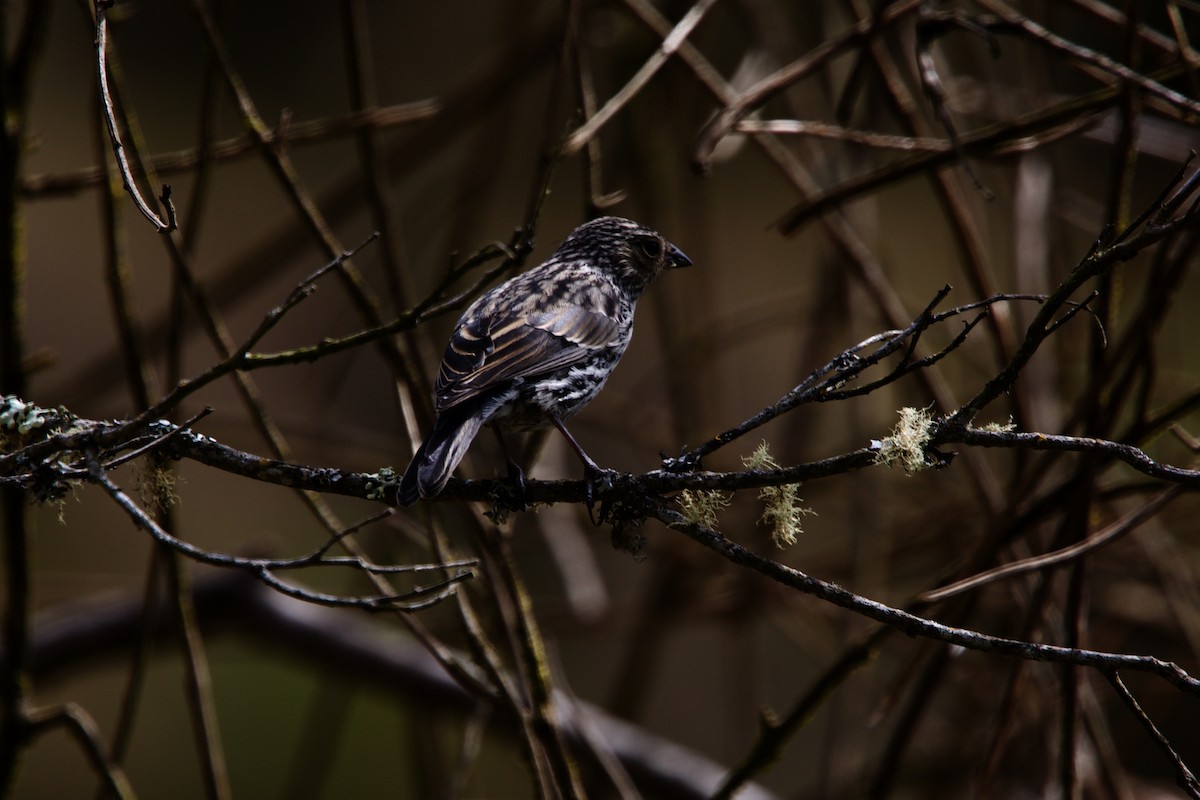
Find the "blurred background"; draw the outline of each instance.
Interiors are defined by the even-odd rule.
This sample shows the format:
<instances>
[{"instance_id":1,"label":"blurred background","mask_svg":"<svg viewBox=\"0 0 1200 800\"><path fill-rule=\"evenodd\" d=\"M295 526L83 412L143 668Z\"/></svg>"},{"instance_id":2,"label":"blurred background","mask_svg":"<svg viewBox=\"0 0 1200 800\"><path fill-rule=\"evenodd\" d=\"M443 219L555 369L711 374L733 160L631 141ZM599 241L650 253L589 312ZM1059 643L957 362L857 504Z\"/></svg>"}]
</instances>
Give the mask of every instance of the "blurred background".
<instances>
[{"instance_id":1,"label":"blurred background","mask_svg":"<svg viewBox=\"0 0 1200 800\"><path fill-rule=\"evenodd\" d=\"M122 191L97 93L94 11L87 2L6 3L10 65L32 14L37 19L18 163L20 293L23 397L91 419L126 418L222 359L213 342L213 318L238 342L309 273L377 230L383 235L352 259L378 320L387 322L431 295L454 265L523 227L559 143L633 79L678 21L703 13L686 42L582 148L556 158L526 266L541 262L576 225L601 212L631 217L659 230L696 264L665 276L642 301L634 343L603 393L570 426L592 457L607 467L641 473L756 413L855 342L909 322L949 283L944 309L1003 293L1047 293L1061 282L1109 223L1121 228L1154 201L1196 146L1195 6L1182 2L945 3L775 0L400 3L365 1L207 4L238 78L273 142L271 153L253 143L193 2L120 0L108 13L111 78L146 197L168 182L179 217L175 255ZM766 580L651 522L637 558L619 550L572 505L511 516L505 529L515 573L531 601L557 688L728 769L749 756L764 720L784 716L857 645L873 643L755 780L779 797L1180 797L1173 765L1099 675L877 635L877 624ZM67 622L113 633L36 659L30 701L80 704L108 743L125 740L122 764L139 796L515 797L535 792L521 746L502 718L346 655L345 642L287 638L285 621L239 608L268 602L245 585L221 596L221 575L163 555L98 488L82 485L58 504L25 506L35 643ZM903 607L947 580L1080 541L1154 499L1167 485L1083 455L961 448L950 468L913 475L875 467L804 484L805 534L786 550L773 544L754 491L738 492L717 526L741 545L881 602ZM1195 464L1186 436L1200 436L1194 231L1183 231L1089 286L1103 295L1044 344L1012 391L976 420L1131 442L1171 465ZM1078 560L920 608L924 616L997 635L1155 656L1200 672L1200 503L1182 491L1128 535ZM173 420L213 407L198 431L251 453L349 470L403 469L431 418L428 388L458 307L377 345L252 373L257 413L228 378L186 399ZM839 455L888 435L904 405L949 412L975 394L1013 354L1037 305L1004 303L937 367L855 400L800 407L705 459L708 470L736 470L761 440L783 466ZM294 492L185 461L176 464L171 530L209 550L240 554L301 555L327 540L329 530ZM431 516L419 505L362 529L359 545L381 563L428 563L431 519L458 553L474 557L492 531L476 512L447 505ZM344 284L331 275L255 349L279 352L374 326ZM9 792L21 798L94 796L99 781L76 743L60 730L34 741ZM113 621L178 572L223 602L197 601L202 637L152 636ZM1135 675L1129 685L1186 763L1200 766L1199 699ZM361 633L376 652L420 650L407 627L388 614L314 609L314 620ZM507 635L504 584L489 572L463 588L506 666L521 669ZM741 129L709 138L729 102L794 64L810 67L756 97ZM415 615L434 640L469 651L455 598ZM530 444L533 477L581 477L557 436ZM380 510L381 504L327 495L326 519L348 526ZM366 595L371 585L351 570L298 579L323 591ZM504 461L483 435L460 474L502 476ZM931 353L962 330L954 321L922 340ZM617 796L611 780L587 773L588 796ZM192 276L214 316L206 318L180 280ZM114 474L131 492L147 473L133 464ZM1131 73L1178 94L1133 87ZM223 762L226 787L204 778ZM322 240L304 202L328 225Z\"/></svg>"}]
</instances>

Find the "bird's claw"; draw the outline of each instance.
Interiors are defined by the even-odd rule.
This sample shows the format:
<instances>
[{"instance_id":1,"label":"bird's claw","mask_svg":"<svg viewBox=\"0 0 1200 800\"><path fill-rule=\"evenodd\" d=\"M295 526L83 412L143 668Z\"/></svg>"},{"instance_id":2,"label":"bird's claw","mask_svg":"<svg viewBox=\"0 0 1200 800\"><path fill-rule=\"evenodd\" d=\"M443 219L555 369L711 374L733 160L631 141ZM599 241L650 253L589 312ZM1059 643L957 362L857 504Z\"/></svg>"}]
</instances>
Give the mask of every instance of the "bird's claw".
<instances>
[{"instance_id":1,"label":"bird's claw","mask_svg":"<svg viewBox=\"0 0 1200 800\"><path fill-rule=\"evenodd\" d=\"M601 494L605 494L614 486L618 473L613 470L608 470L593 466L585 467L584 484L584 503L590 520L594 526L598 527L604 523L608 516L609 504L607 500L602 499L600 504L599 517L594 514L594 509L597 491Z\"/></svg>"},{"instance_id":2,"label":"bird's claw","mask_svg":"<svg viewBox=\"0 0 1200 800\"><path fill-rule=\"evenodd\" d=\"M523 470L511 460L508 463L508 472L505 480L497 480L490 494L494 503L492 511L488 513L499 525L510 511L521 511L529 507L526 480Z\"/></svg>"},{"instance_id":3,"label":"bird's claw","mask_svg":"<svg viewBox=\"0 0 1200 800\"><path fill-rule=\"evenodd\" d=\"M670 457L661 451L660 456L663 470L670 473L681 473L697 471L702 469L701 462L701 458L693 453L689 453L685 448L678 457Z\"/></svg>"},{"instance_id":4,"label":"bird's claw","mask_svg":"<svg viewBox=\"0 0 1200 800\"><path fill-rule=\"evenodd\" d=\"M518 496L523 501L526 496L527 488L525 475L523 469L514 461L510 459L507 464L508 468L508 480L514 484L514 494Z\"/></svg>"}]
</instances>

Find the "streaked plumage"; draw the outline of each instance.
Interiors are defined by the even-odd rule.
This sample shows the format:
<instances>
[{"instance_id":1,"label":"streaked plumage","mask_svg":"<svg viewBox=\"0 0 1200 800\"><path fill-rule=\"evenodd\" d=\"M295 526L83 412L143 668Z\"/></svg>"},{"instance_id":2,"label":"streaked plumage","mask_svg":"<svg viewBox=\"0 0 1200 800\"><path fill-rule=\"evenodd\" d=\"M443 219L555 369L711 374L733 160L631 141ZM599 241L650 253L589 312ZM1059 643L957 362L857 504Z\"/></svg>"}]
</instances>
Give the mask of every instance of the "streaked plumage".
<instances>
[{"instance_id":1,"label":"streaked plumage","mask_svg":"<svg viewBox=\"0 0 1200 800\"><path fill-rule=\"evenodd\" d=\"M544 427L572 416L599 392L631 340L635 305L645 288L666 269L691 264L685 255L655 232L624 218L604 217L579 226L543 264L496 287L480 297L462 315L446 349L434 386L438 420L403 475L397 499L402 506L439 493L483 424L492 422L505 429L523 430Z\"/></svg>"}]
</instances>

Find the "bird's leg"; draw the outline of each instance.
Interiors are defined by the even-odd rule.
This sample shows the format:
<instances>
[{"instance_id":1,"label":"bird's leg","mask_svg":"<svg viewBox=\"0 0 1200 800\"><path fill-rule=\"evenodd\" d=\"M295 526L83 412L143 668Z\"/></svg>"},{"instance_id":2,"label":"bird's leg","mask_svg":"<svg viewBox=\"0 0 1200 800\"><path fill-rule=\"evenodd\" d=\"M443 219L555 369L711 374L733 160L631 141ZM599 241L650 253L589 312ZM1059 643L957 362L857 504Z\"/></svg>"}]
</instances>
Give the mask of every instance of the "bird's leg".
<instances>
[{"instance_id":1,"label":"bird's leg","mask_svg":"<svg viewBox=\"0 0 1200 800\"><path fill-rule=\"evenodd\" d=\"M585 472L601 473L603 471L585 451L565 426L559 417L553 414L548 415L553 424L561 433L582 462L585 468Z\"/></svg>"},{"instance_id":2,"label":"bird's leg","mask_svg":"<svg viewBox=\"0 0 1200 800\"><path fill-rule=\"evenodd\" d=\"M550 420L563 436L584 465L585 497L585 504L590 518L595 525L599 524L594 517L592 511L594 504L594 485L597 480L608 475L611 471L599 467L596 463L583 449L558 416L553 414L548 414ZM605 515L604 506L602 503L601 514L601 522Z\"/></svg>"},{"instance_id":3,"label":"bird's leg","mask_svg":"<svg viewBox=\"0 0 1200 800\"><path fill-rule=\"evenodd\" d=\"M524 471L512 456L508 447L505 439L500 429L497 425L493 424L491 427L495 435L506 461L508 473L508 478L515 483L520 496L524 498L526 491L526 487Z\"/></svg>"}]
</instances>

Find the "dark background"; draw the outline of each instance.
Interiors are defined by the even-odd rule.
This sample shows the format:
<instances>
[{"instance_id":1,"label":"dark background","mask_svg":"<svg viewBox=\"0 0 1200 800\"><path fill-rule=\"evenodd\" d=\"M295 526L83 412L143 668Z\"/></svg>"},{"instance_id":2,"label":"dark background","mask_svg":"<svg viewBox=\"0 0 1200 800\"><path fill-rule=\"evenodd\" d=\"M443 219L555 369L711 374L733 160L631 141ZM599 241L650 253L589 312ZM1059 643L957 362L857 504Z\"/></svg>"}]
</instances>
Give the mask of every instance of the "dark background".
<instances>
[{"instance_id":1,"label":"dark background","mask_svg":"<svg viewBox=\"0 0 1200 800\"><path fill-rule=\"evenodd\" d=\"M691 165L696 136L720 106L676 57L600 133L602 190L626 193L610 211L654 226L691 256L695 268L666 275L642 301L634 343L604 392L570 427L596 461L619 470L643 471L766 407L833 355L888 327L852 259L819 219L784 237L774 224L802 197L780 168L747 138L725 141L705 177ZM639 559L618 551L571 506L515 517L513 547L559 683L585 699L730 766L750 750L764 708L783 713L873 623L736 568L654 522ZM554 103L566 3L504 1L464 3L353 2L369 20L365 63L380 106L434 99L439 109L427 119L374 131L374 175L390 194L381 242L354 258L388 318L428 293L449 265L522 226L546 143L573 126L574 75ZM837 208L911 319L948 282L951 306L979 299L953 211L966 221L992 291L1045 292L1062 280L1110 220L1126 221L1154 198L1198 141L1192 119L1137 96L1026 152L971 159L990 200L954 164L943 171L953 202L943 200L929 169ZM1063 676L1058 667L1024 665L1006 729L998 720L1015 663L979 653L956 653L936 672L927 669L944 646L895 636L828 700L759 780L784 797L862 797L892 768L885 796L964 797L980 791L989 754L994 754L993 797L1048 796L1057 788ZM107 283L103 184L79 175L111 152L96 99L94 21L83 3L55 2L31 86L20 194L28 400L96 419L135 414ZM456 769L462 717L312 653L307 657L217 623L207 631L205 651L234 796L434 797ZM859 471L804 485L805 534L788 550L774 548L753 492L741 492L721 515L720 530L750 548L879 601L901 606L942 579L1007 515L1079 462L1065 454L1029 482L1030 453L978 450L1003 498L994 518L963 463L909 477L896 468ZM201 169L159 174L172 186L194 273L237 340L326 257L260 154L252 150ZM1200 556L1195 496L1185 494L1147 524L1085 560L1079 621L1088 648L1155 655L1197 672ZM110 13L112 50L144 154L165 154L240 135L243 122L210 64L202 31L188 2L120 2ZM390 368L369 345L307 365L254 372L264 402L301 463L367 471L405 466L412 450ZM353 110L344 3L213 3L240 77L268 125L343 116ZM80 487L59 506L30 506L34 605L41 611L141 594L154 547L96 487ZM983 36L957 31L932 47L960 134L1093 91L1105 82L1026 37L1001 37L995 58ZM326 535L291 491L180 462L176 530L209 549L240 553L303 553ZM722 75L761 78L847 29L862 3L727 0L714 6L689 39ZM125 766L141 797L204 796L179 649L167 643L149 661ZM1172 767L1099 676L1079 673L1078 789L1087 797L1176 796ZM899 408L932 403L921 383L910 378L860 400L803 407L706 460L707 469L734 470L761 439L785 466L837 454L889 435ZM178 322L184 377L218 361L193 312L173 308L171 269L158 235L118 190L118 225L141 342L161 397L173 322ZM1045 345L1011 395L984 410L979 422L1016 420L1019 429L1062 433L1087 390L1097 322L1081 314ZM370 211L365 161L354 134L287 146L305 189L346 247L382 226ZM1028 616L1041 617L1040 640L1062 642L1068 580L1057 573L987 586L950 622L1021 639ZM623 86L660 42L621 2L583 2L577 29L601 104ZM1152 340L1151 407L1197 392L1196 279L1181 280ZM79 702L111 736L129 677L132 648L60 667L31 690L36 703ZM1016 4L1056 34L1148 72L1172 58L1144 40L1131 51L1124 23L1105 21L1090 2ZM27 751L13 797L90 797L97 780L73 742L55 732ZM364 328L340 286L329 278L260 345L268 352ZM767 103L762 116L834 122L861 49L856 46ZM825 188L903 156L835 140L781 135L777 141ZM556 164L530 266L590 214L583 156ZM520 749L492 725L461 797L522 797L531 791ZM228 380L187 399L176 420L213 405L200 431L236 448L268 453ZM1196 700L1145 677L1130 684L1186 761L1200 763ZM1129 469L1100 467L1083 528L1098 530L1160 489ZM994 330L986 325L936 369L960 403L1000 368ZM426 561L419 507L364 531L363 544L381 560ZM929 137L947 138L916 78L912 20L891 26L884 37ZM1107 288L1113 342L1142 303L1149 256L1121 267ZM874 73L857 88L845 127L905 135ZM1001 563L1054 548L1060 520L1050 508L996 554ZM422 324L411 338L419 366L430 376L455 313ZM579 478L576 463L551 436L531 475ZM463 646L451 600L420 615L449 645ZM485 435L466 464L466 474L485 478L504 466ZM1154 457L1186 467L1194 456L1166 434L1142 443ZM1163 3L1132 4L1145 26L1174 42ZM378 509L377 503L329 498L346 525ZM449 537L466 551L473 546L466 513L447 511ZM317 576L322 589L365 592L356 575ZM384 247L394 248L405 295L390 294ZM1034 307L1008 305L1018 338ZM690 6L667 2L659 10L676 22ZM908 742L894 770L884 755ZM1186 75L1169 85L1195 97ZM488 609L487 584L469 590ZM1195 410L1178 421L1196 436ZM930 334L942 344L958 329Z\"/></svg>"}]
</instances>

